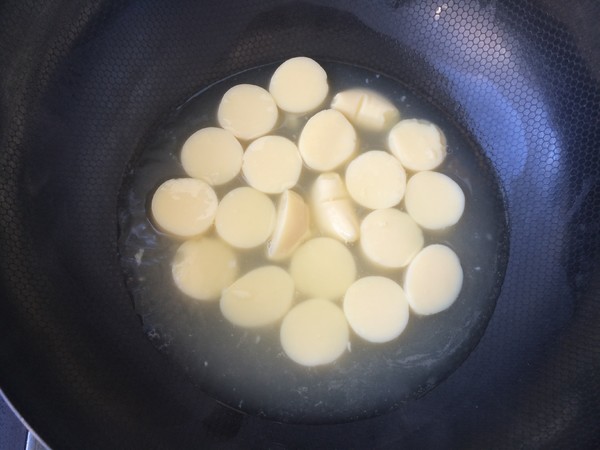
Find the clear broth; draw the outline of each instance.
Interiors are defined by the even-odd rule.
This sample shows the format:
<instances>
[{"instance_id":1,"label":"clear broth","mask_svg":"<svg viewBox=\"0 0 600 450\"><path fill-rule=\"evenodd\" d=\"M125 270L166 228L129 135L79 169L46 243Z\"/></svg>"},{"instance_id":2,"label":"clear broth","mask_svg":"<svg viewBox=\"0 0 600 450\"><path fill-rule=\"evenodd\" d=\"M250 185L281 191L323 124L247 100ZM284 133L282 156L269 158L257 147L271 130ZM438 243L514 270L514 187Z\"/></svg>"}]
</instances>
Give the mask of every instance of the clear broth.
<instances>
[{"instance_id":1,"label":"clear broth","mask_svg":"<svg viewBox=\"0 0 600 450\"><path fill-rule=\"evenodd\" d=\"M171 260L180 243L156 230L148 218L148 202L156 187L166 179L186 176L178 159L181 146L191 133L208 126L216 126L216 111L222 95L235 84L250 83L266 87L277 64L258 67L229 77L197 93L172 113L162 126L153 131L132 163L123 185L119 211L121 260L136 311L142 320L145 333L155 346L185 370L192 381L210 396L236 409L281 421L318 423L346 421L384 413L404 402L422 395L434 387L459 366L477 344L492 314L504 275L508 248L508 230L502 192L495 173L485 155L448 116L392 78L366 69L339 63L319 61L328 73L331 93L321 109L326 108L335 93L351 87L372 88L389 99L400 109L402 118L418 118L432 121L444 131L448 145L448 156L439 171L453 178L465 192L466 204L464 215L456 226L439 232L425 232L425 244L442 243L453 248L460 258L464 273L464 282L460 296L451 308L436 315L424 317L411 314L407 328L398 339L385 344L370 344L353 335L347 352L331 365L312 368L302 367L287 358L280 346L278 325L255 329L239 329L222 317L217 302L199 302L187 297L176 288L171 276ZM312 114L300 116L281 114L280 123L272 133L297 141L299 132ZM359 277L382 273L401 283L403 270L383 270L368 263L356 246L352 246ZM239 252L241 273L272 262L265 258L265 247ZM384 133L359 133L360 151L387 149ZM295 191L305 196L318 174L305 167ZM233 181L216 189L219 198L235 187L246 184L241 175ZM358 209L359 217L364 217L369 211Z\"/></svg>"}]
</instances>

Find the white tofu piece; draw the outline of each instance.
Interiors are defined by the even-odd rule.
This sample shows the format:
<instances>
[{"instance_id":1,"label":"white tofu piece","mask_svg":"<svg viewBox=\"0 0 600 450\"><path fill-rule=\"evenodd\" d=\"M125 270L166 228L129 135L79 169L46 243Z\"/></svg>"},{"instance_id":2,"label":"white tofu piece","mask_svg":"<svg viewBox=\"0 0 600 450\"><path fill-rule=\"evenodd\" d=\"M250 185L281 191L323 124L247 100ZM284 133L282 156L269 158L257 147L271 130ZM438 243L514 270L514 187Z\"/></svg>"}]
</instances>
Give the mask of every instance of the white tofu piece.
<instances>
[{"instance_id":1,"label":"white tofu piece","mask_svg":"<svg viewBox=\"0 0 600 450\"><path fill-rule=\"evenodd\" d=\"M406 270L404 284L404 289L411 309L416 313L422 315L429 315L438 313L450 307L457 299L462 288L463 278L463 271L458 257L455 252L448 247L440 244L434 244L426 247L417 254Z\"/></svg>"},{"instance_id":2,"label":"white tofu piece","mask_svg":"<svg viewBox=\"0 0 600 450\"><path fill-rule=\"evenodd\" d=\"M199 130L190 136L183 145L180 158L183 168L190 177L197 178L205 181L212 186L222 185L234 179L239 173L242 165L243 149L240 143L231 132L218 127L208 127Z\"/></svg>"},{"instance_id":3,"label":"white tofu piece","mask_svg":"<svg viewBox=\"0 0 600 450\"><path fill-rule=\"evenodd\" d=\"M357 335L370 342L377 343L382 343L390 341L396 338L404 331L409 319L409 305L403 290L397 283L388 278L380 276L368 276L355 281L348 289L344 297L343 309L350 326Z\"/></svg>"},{"instance_id":4,"label":"white tofu piece","mask_svg":"<svg viewBox=\"0 0 600 450\"><path fill-rule=\"evenodd\" d=\"M247 84L241 84L233 87L228 90L223 97L219 105L217 116L219 124L221 127L229 131L236 137L243 140L251 140L268 133L272 130L277 122L279 114L277 106L273 98L269 92L258 86Z\"/></svg>"},{"instance_id":5,"label":"white tofu piece","mask_svg":"<svg viewBox=\"0 0 600 450\"><path fill-rule=\"evenodd\" d=\"M291 113L302 114L313 110L323 103L328 93L329 89L326 71L315 61L306 57L296 57L288 60L281 64L275 71L270 81L269 90L279 107L283 110Z\"/></svg>"},{"instance_id":6,"label":"white tofu piece","mask_svg":"<svg viewBox=\"0 0 600 450\"><path fill-rule=\"evenodd\" d=\"M447 146L445 137L441 130L433 124L427 121L416 119L408 119L401 121L393 127L388 136L388 146L393 155L397 157L405 168L412 171L416 171L431 170L437 168L444 160L447 154Z\"/></svg>"},{"instance_id":7,"label":"white tofu piece","mask_svg":"<svg viewBox=\"0 0 600 450\"><path fill-rule=\"evenodd\" d=\"M371 212L364 218L361 224L361 233L360 246L367 259L376 264L388 268L401 268L407 265L421 249L424 243L423 233L413 219L407 214L396 209L384 209Z\"/></svg>"},{"instance_id":8,"label":"white tofu piece","mask_svg":"<svg viewBox=\"0 0 600 450\"><path fill-rule=\"evenodd\" d=\"M234 247L245 249L256 247L266 242L274 229L276 212L272 201L268 196L250 187L241 187L233 190L224 196L220 203L216 213L215 222L216 231L222 239Z\"/></svg>"},{"instance_id":9,"label":"white tofu piece","mask_svg":"<svg viewBox=\"0 0 600 450\"><path fill-rule=\"evenodd\" d=\"M187 238L202 234L211 227L217 210L218 200L214 190L204 181L191 178L169 179L160 185L153 195L151 203L151 211L154 222L160 229L175 236Z\"/></svg>"},{"instance_id":10,"label":"white tofu piece","mask_svg":"<svg viewBox=\"0 0 600 450\"><path fill-rule=\"evenodd\" d=\"M288 139L280 136L264 136L252 142L247 148L243 156L242 170L245 178L250 186L262 192L270 194L278 194L295 186L300 176L302 168L302 159L296 145Z\"/></svg>"},{"instance_id":11,"label":"white tofu piece","mask_svg":"<svg viewBox=\"0 0 600 450\"><path fill-rule=\"evenodd\" d=\"M321 111L310 118L304 127L300 135L298 147L302 157L307 166L313 170L325 172L333 170L340 166L352 156L357 146L357 136L353 127L343 114L335 110L328 109Z\"/></svg>"},{"instance_id":12,"label":"white tofu piece","mask_svg":"<svg viewBox=\"0 0 600 450\"><path fill-rule=\"evenodd\" d=\"M280 335L281 344L284 351L290 359L299 364L306 366L317 366L331 363L340 357L345 351L349 342L349 331L347 322L341 309L329 300L321 299L309 299L298 304L286 315L281 326Z\"/></svg>"},{"instance_id":13,"label":"white tofu piece","mask_svg":"<svg viewBox=\"0 0 600 450\"><path fill-rule=\"evenodd\" d=\"M290 275L282 268L275 266L263 266L247 273L223 290L220 302L220 309L226 319L237 326L254 328L274 323L283 317L291 307L294 296L294 284Z\"/></svg>"},{"instance_id":14,"label":"white tofu piece","mask_svg":"<svg viewBox=\"0 0 600 450\"><path fill-rule=\"evenodd\" d=\"M346 185L349 193L353 200L365 207L371 209L381 209L393 207L401 201L404 195L406 184L406 172L398 160L387 152L377 150L373 150L361 154L348 165L345 176Z\"/></svg>"},{"instance_id":15,"label":"white tofu piece","mask_svg":"<svg viewBox=\"0 0 600 450\"><path fill-rule=\"evenodd\" d=\"M290 268L290 273L299 291L309 297L332 299L338 299L342 298L347 289L356 277L356 266L353 256L347 247L335 239L327 237L320 237L309 240L299 247L292 257Z\"/></svg>"},{"instance_id":16,"label":"white tofu piece","mask_svg":"<svg viewBox=\"0 0 600 450\"><path fill-rule=\"evenodd\" d=\"M465 196L459 185L449 177L441 173L429 171L415 173L408 181L405 196L405 206L408 213L418 224L424 228L432 230L442 229L456 224L463 215L465 204Z\"/></svg>"},{"instance_id":17,"label":"white tofu piece","mask_svg":"<svg viewBox=\"0 0 600 450\"><path fill-rule=\"evenodd\" d=\"M237 277L239 269L236 256L230 247L218 239L205 237L198 239L186 241L178 249L172 262L172 273L175 284L185 294L195 299L203 301L215 300L219 298L223 289L230 285Z\"/></svg>"}]
</instances>

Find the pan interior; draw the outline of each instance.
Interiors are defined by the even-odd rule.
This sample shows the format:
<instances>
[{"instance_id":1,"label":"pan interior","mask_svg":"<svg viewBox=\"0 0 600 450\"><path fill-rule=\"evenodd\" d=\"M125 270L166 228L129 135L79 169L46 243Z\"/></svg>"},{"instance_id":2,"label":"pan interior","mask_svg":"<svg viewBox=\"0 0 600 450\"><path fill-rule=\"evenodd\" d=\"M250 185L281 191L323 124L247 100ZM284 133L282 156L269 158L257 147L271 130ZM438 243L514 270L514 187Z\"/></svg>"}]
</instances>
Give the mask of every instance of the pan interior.
<instances>
[{"instance_id":1,"label":"pan interior","mask_svg":"<svg viewBox=\"0 0 600 450\"><path fill-rule=\"evenodd\" d=\"M384 413L410 399L424 395L457 368L477 344L492 314L504 275L508 250L508 231L502 191L492 165L467 133L459 128L449 114L425 100L400 81L368 69L330 61L319 61L329 75L330 96L346 88L359 86L375 89L390 98L401 111L402 118L421 118L435 123L444 131L448 144L448 158L438 170L457 181L466 194L466 208L459 225L442 232L427 232L425 245L442 242L454 249L461 259L464 272L464 285L459 298L450 309L434 316L422 317L412 314L407 328L399 338L387 344L373 345L352 336L350 350L332 365L314 368L301 367L289 360L280 348L278 326L249 330L234 327L222 317L217 303L196 302L180 293L172 281L170 264L178 242L158 232L148 219L148 199L156 187L167 178L186 176L178 159L181 146L190 134L203 127L216 126L216 110L223 94L235 84L250 83L265 87L277 64L257 67L226 78L197 93L173 111L161 126L152 131L132 162L122 187L119 208L120 239L119 244L121 262L136 311L141 318L146 335L164 355L185 371L190 379L210 396L236 409L280 421L317 423L346 421ZM241 274L263 257L261 250L244 252L241 259ZM368 137L361 141L361 151L387 148L383 138ZM304 168L298 191L306 190L316 175ZM283 121L273 133L297 139ZM216 188L219 199L241 180L241 176L223 188ZM359 263L359 276L373 275L373 268ZM302 125L311 115L298 118ZM391 274L401 283L401 273Z\"/></svg>"}]
</instances>

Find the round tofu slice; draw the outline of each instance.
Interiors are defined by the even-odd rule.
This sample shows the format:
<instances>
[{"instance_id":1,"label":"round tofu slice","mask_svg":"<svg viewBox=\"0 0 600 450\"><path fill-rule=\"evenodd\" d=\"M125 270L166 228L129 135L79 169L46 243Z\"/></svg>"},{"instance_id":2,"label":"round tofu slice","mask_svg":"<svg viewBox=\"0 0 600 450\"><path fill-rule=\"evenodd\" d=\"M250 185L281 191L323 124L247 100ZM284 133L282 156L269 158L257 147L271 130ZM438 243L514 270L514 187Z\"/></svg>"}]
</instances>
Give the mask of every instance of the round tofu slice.
<instances>
[{"instance_id":1,"label":"round tofu slice","mask_svg":"<svg viewBox=\"0 0 600 450\"><path fill-rule=\"evenodd\" d=\"M302 114L315 109L322 104L326 97L329 89L326 71L315 61L306 57L296 57L288 60L281 64L275 71L270 81L269 90L279 107L283 110L288 112Z\"/></svg>"},{"instance_id":2,"label":"round tofu slice","mask_svg":"<svg viewBox=\"0 0 600 450\"><path fill-rule=\"evenodd\" d=\"M311 117L302 130L299 140L299 150L302 157L307 166L316 171L330 171L336 169L351 157L357 146L357 136L353 127L343 114L335 110L328 109L320 112Z\"/></svg>"},{"instance_id":3,"label":"round tofu slice","mask_svg":"<svg viewBox=\"0 0 600 450\"><path fill-rule=\"evenodd\" d=\"M426 171L417 173L410 178L407 184L405 199L405 206L408 213L418 224L427 229L434 230L442 229L456 224L464 213L465 197L459 185L449 177L437 172Z\"/></svg>"},{"instance_id":4,"label":"round tofu slice","mask_svg":"<svg viewBox=\"0 0 600 450\"><path fill-rule=\"evenodd\" d=\"M282 318L291 307L294 295L294 283L289 274L281 268L276 266L264 266L249 272L237 280L223 291L220 302L220 308L225 318L235 325L243 327L259 327L273 323Z\"/></svg>"},{"instance_id":5,"label":"round tofu slice","mask_svg":"<svg viewBox=\"0 0 600 450\"><path fill-rule=\"evenodd\" d=\"M404 195L406 186L406 173L399 161L387 152L377 150L373 150L360 155L349 164L346 171L345 179L347 188L350 195L358 204L371 209L382 209L392 207L400 203Z\"/></svg>"},{"instance_id":6,"label":"round tofu slice","mask_svg":"<svg viewBox=\"0 0 600 450\"><path fill-rule=\"evenodd\" d=\"M415 257L406 270L404 284L404 290L411 308L415 313L423 315L431 315L442 311L450 307L458 297L462 287L463 279L463 271L458 256L447 246L437 244L426 247Z\"/></svg>"},{"instance_id":7,"label":"round tofu slice","mask_svg":"<svg viewBox=\"0 0 600 450\"><path fill-rule=\"evenodd\" d=\"M281 326L280 335L281 344L284 351L290 359L299 364L306 366L316 366L331 363L342 355L346 349L349 341L349 329L343 312L338 306L327 300L321 299L311 299L302 302L293 308L285 317Z\"/></svg>"},{"instance_id":8,"label":"round tofu slice","mask_svg":"<svg viewBox=\"0 0 600 450\"><path fill-rule=\"evenodd\" d=\"M264 136L252 142L245 151L243 158L242 170L245 178L249 185L262 192L270 194L278 194L295 186L301 173L302 167L302 160L297 147L292 141L280 136Z\"/></svg>"},{"instance_id":9,"label":"round tofu slice","mask_svg":"<svg viewBox=\"0 0 600 450\"><path fill-rule=\"evenodd\" d=\"M397 283L388 278L380 276L368 276L355 281L349 288L344 296L343 308L345 315L351 327L358 336L370 342L381 343L390 341L398 337L406 327L409 317L409 306L403 290Z\"/></svg>"},{"instance_id":10,"label":"round tofu slice","mask_svg":"<svg viewBox=\"0 0 600 450\"><path fill-rule=\"evenodd\" d=\"M236 278L238 274L238 263L235 253L222 241L212 238L203 238L196 240L190 240L183 243L176 252L172 265L172 273L175 284L185 294L195 299L205 301L218 299L221 295L222 290L231 284Z\"/></svg>"},{"instance_id":11,"label":"round tofu slice","mask_svg":"<svg viewBox=\"0 0 600 450\"><path fill-rule=\"evenodd\" d=\"M292 257L290 268L290 272L298 290L303 294L309 297L316 297L328 299L335 299L342 298L346 290L356 278L356 266L351 252L340 242L332 238L320 237L308 241L298 248Z\"/></svg>"},{"instance_id":12,"label":"round tofu slice","mask_svg":"<svg viewBox=\"0 0 600 450\"><path fill-rule=\"evenodd\" d=\"M328 172L318 176L313 185L311 194L312 206L314 213L316 223L321 233L337 238L346 243L350 243L356 241L359 236L359 225L354 206L351 201L341 177L336 172Z\"/></svg>"},{"instance_id":13,"label":"round tofu slice","mask_svg":"<svg viewBox=\"0 0 600 450\"><path fill-rule=\"evenodd\" d=\"M213 186L225 184L237 176L242 166L243 148L239 142L231 132L220 128L210 127L199 130L191 135L183 145L181 153L181 162L184 169L190 177L201 179Z\"/></svg>"},{"instance_id":14,"label":"round tofu slice","mask_svg":"<svg viewBox=\"0 0 600 450\"><path fill-rule=\"evenodd\" d=\"M388 99L373 91L366 89L360 89L356 88L343 91L335 95L332 101L331 108L341 112L356 126L371 131L375 131L379 132L389 128L390 126L398 121L400 115L398 110Z\"/></svg>"},{"instance_id":15,"label":"round tofu slice","mask_svg":"<svg viewBox=\"0 0 600 450\"><path fill-rule=\"evenodd\" d=\"M268 196L250 187L240 187L231 191L223 197L216 212L215 223L216 230L220 237L232 246L239 248L252 248L262 244L268 239L272 232L275 224L275 207Z\"/></svg>"},{"instance_id":16,"label":"round tofu slice","mask_svg":"<svg viewBox=\"0 0 600 450\"><path fill-rule=\"evenodd\" d=\"M293 191L287 190L281 195L277 210L277 216L275 228L267 249L268 258L272 260L281 260L289 257L304 239L308 236L309 232L310 220L308 208L301 196Z\"/></svg>"},{"instance_id":17,"label":"round tofu slice","mask_svg":"<svg viewBox=\"0 0 600 450\"><path fill-rule=\"evenodd\" d=\"M419 227L409 215L396 209L384 209L371 212L362 221L360 230L361 234L360 246L367 259L374 263L387 268L401 268L407 265L421 249L424 243L423 233Z\"/></svg>"},{"instance_id":18,"label":"round tofu slice","mask_svg":"<svg viewBox=\"0 0 600 450\"><path fill-rule=\"evenodd\" d=\"M241 84L233 87L228 90L223 97L219 105L218 112L218 121L221 127L229 131L236 137L243 140L251 140L268 133L274 128L278 118L278 108L273 98L269 92L258 86L247 84Z\"/></svg>"},{"instance_id":19,"label":"round tofu slice","mask_svg":"<svg viewBox=\"0 0 600 450\"><path fill-rule=\"evenodd\" d=\"M401 121L393 127L388 136L388 145L390 150L400 161L405 168L412 171L432 170L439 166L444 160L447 153L445 136L439 128L433 124L423 120L411 119Z\"/></svg>"},{"instance_id":20,"label":"round tofu slice","mask_svg":"<svg viewBox=\"0 0 600 450\"><path fill-rule=\"evenodd\" d=\"M191 178L169 179L158 187L152 198L151 205L152 216L156 225L162 230L173 235L186 238L196 236L206 231L212 224L217 210L218 200L214 190L204 181Z\"/></svg>"}]
</instances>

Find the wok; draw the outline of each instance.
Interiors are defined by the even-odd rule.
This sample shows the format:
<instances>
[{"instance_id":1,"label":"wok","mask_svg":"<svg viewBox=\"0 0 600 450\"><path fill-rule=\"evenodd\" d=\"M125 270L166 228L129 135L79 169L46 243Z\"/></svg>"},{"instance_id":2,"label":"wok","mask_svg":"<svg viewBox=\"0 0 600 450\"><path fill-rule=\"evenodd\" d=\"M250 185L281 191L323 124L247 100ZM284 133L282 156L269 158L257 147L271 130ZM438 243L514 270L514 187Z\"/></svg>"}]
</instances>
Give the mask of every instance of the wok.
<instances>
[{"instance_id":1,"label":"wok","mask_svg":"<svg viewBox=\"0 0 600 450\"><path fill-rule=\"evenodd\" d=\"M218 2L105 1L89 2L5 1L0 7L0 375L2 392L31 428L52 448L299 448L594 448L600 445L600 264L600 61L597 1L566 3L550 0L411 1L383 0L373 2L321 0L302 1ZM170 359L156 349L144 333L125 282L118 250L117 202L123 179L135 154L173 108L200 89L231 74L301 54L366 67L398 79L423 98L437 105L482 149L497 173L505 194L510 231L509 256L505 279L493 316L479 344L459 368L434 390L385 414L353 422L315 425L276 422L236 411L207 396Z\"/></svg>"}]
</instances>

